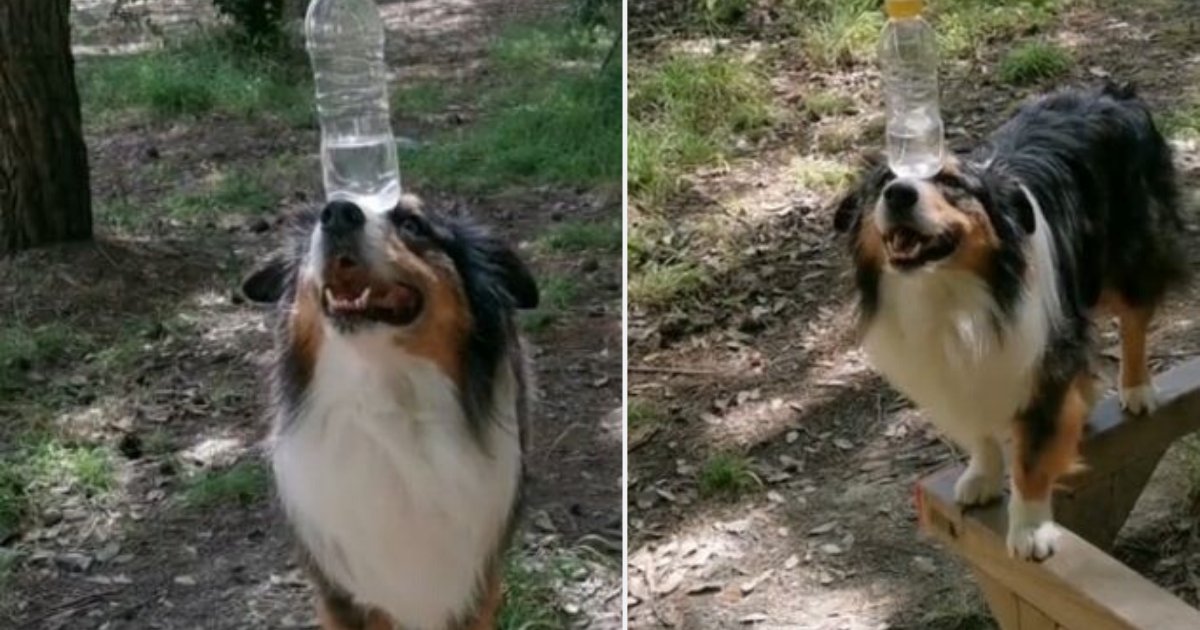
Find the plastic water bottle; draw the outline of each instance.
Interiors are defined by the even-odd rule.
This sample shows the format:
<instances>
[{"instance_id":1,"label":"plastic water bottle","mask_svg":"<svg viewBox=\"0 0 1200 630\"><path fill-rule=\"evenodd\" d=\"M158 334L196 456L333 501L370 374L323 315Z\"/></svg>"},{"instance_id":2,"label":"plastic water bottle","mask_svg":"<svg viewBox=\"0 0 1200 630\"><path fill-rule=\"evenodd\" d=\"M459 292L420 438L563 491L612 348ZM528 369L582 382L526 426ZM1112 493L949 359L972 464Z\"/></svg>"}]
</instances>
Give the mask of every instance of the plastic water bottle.
<instances>
[{"instance_id":1,"label":"plastic water bottle","mask_svg":"<svg viewBox=\"0 0 1200 630\"><path fill-rule=\"evenodd\" d=\"M321 159L327 200L350 200L366 211L389 211L399 202L400 180L396 143L391 129L386 66L384 60L385 32L375 0L311 0L305 22L307 48L313 69L317 106L322 134Z\"/></svg>"},{"instance_id":2,"label":"plastic water bottle","mask_svg":"<svg viewBox=\"0 0 1200 630\"><path fill-rule=\"evenodd\" d=\"M889 19L883 31L879 48L879 56L887 109L886 146L889 166L896 175L902 177L928 178L940 171L943 155L944 133L939 104L937 43L935 33L921 15L923 0L885 0L885 10Z\"/></svg>"}]
</instances>

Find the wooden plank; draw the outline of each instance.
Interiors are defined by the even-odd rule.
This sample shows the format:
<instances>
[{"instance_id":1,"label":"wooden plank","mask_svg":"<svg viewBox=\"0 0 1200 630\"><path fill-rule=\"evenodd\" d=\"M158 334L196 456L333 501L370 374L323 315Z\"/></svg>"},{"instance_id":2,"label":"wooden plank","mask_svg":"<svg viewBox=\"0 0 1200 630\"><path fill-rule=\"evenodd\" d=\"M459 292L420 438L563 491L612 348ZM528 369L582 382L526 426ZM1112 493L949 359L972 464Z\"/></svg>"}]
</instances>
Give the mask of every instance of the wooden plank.
<instances>
[{"instance_id":1,"label":"wooden plank","mask_svg":"<svg viewBox=\"0 0 1200 630\"><path fill-rule=\"evenodd\" d=\"M1018 604L1019 626L1020 630L1057 630L1059 626L1053 619L1043 613L1033 605L1026 601L1018 600Z\"/></svg>"},{"instance_id":2,"label":"wooden plank","mask_svg":"<svg viewBox=\"0 0 1200 630\"><path fill-rule=\"evenodd\" d=\"M1002 630L1020 630L1018 606L1020 602L1014 593L989 575L977 569L973 569L974 576L988 604L993 616Z\"/></svg>"},{"instance_id":3,"label":"wooden plank","mask_svg":"<svg viewBox=\"0 0 1200 630\"><path fill-rule=\"evenodd\" d=\"M972 565L1054 619L1059 625L1072 630L1195 630L1200 627L1200 612L1153 584L1070 531L1063 530L1057 554L1041 563L1015 560L1009 557L1005 546L1006 512L1003 505L963 512L953 501L954 470L933 474L918 486L917 501L922 527L969 561Z\"/></svg>"}]
</instances>

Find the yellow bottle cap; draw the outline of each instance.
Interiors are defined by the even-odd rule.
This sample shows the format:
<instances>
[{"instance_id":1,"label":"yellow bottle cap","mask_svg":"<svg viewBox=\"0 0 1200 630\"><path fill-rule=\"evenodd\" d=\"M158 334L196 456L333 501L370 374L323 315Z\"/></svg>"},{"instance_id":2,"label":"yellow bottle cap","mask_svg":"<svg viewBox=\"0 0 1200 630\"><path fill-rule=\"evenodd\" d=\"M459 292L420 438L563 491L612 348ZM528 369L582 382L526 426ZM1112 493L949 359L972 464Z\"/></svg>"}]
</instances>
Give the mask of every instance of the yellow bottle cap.
<instances>
[{"instance_id":1,"label":"yellow bottle cap","mask_svg":"<svg viewBox=\"0 0 1200 630\"><path fill-rule=\"evenodd\" d=\"M923 8L924 0L886 0L885 5L885 11L889 18L898 19L902 19L915 17L919 15Z\"/></svg>"}]
</instances>

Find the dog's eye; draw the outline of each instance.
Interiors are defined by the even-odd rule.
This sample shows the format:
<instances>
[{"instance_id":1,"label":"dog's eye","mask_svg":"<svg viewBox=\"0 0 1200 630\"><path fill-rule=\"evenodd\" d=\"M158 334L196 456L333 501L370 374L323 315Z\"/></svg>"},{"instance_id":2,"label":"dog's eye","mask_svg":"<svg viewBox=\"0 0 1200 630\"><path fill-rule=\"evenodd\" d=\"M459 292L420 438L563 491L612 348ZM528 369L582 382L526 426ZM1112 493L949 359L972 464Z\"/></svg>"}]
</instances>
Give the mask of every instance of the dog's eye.
<instances>
[{"instance_id":1,"label":"dog's eye","mask_svg":"<svg viewBox=\"0 0 1200 630\"><path fill-rule=\"evenodd\" d=\"M393 214L393 224L402 236L412 238L424 238L428 236L428 228L424 221L415 215L409 214Z\"/></svg>"}]
</instances>

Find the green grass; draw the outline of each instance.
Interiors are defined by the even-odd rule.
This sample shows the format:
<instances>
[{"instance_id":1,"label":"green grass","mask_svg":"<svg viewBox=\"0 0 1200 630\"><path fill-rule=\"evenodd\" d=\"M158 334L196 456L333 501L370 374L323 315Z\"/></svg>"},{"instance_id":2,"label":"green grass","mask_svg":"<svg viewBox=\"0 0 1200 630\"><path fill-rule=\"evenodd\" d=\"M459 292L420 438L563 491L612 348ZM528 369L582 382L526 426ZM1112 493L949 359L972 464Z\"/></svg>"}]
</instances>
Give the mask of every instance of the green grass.
<instances>
[{"instance_id":1,"label":"green grass","mask_svg":"<svg viewBox=\"0 0 1200 630\"><path fill-rule=\"evenodd\" d=\"M758 478L750 469L748 459L743 456L729 453L722 453L711 456L701 468L698 474L698 482L701 495L709 497L716 496L735 497L760 485Z\"/></svg>"},{"instance_id":2,"label":"green grass","mask_svg":"<svg viewBox=\"0 0 1200 630\"><path fill-rule=\"evenodd\" d=\"M830 160L817 158L804 158L797 161L793 166L792 171L797 179L804 187L823 192L830 193L842 189L852 181L855 173L854 169L842 163Z\"/></svg>"},{"instance_id":3,"label":"green grass","mask_svg":"<svg viewBox=\"0 0 1200 630\"><path fill-rule=\"evenodd\" d=\"M115 455L105 446L76 443L58 438L50 433L8 426L16 435L6 449L0 452L0 532L15 530L30 513L43 495L53 489L66 488L69 492L78 493L88 497L101 497L115 487Z\"/></svg>"},{"instance_id":4,"label":"green grass","mask_svg":"<svg viewBox=\"0 0 1200 630\"><path fill-rule=\"evenodd\" d=\"M607 222L566 222L554 227L539 238L539 245L549 251L564 253L575 253L587 251L596 251L619 252L622 244L622 223L618 220Z\"/></svg>"},{"instance_id":5,"label":"green grass","mask_svg":"<svg viewBox=\"0 0 1200 630\"><path fill-rule=\"evenodd\" d=\"M641 399L630 398L627 411L627 421L629 429L631 432L637 429L660 424L666 420L666 415L659 407L649 401Z\"/></svg>"},{"instance_id":6,"label":"green grass","mask_svg":"<svg viewBox=\"0 0 1200 630\"><path fill-rule=\"evenodd\" d=\"M136 55L99 57L81 60L76 67L85 123L102 125L125 114L143 112L157 118L175 118L217 113L246 118L274 118L296 126L313 123L312 91L308 68L294 51L273 50L258 53L224 30L210 30L156 51Z\"/></svg>"},{"instance_id":7,"label":"green grass","mask_svg":"<svg viewBox=\"0 0 1200 630\"><path fill-rule=\"evenodd\" d=\"M1200 138L1200 102L1188 104L1167 113L1159 119L1159 124L1164 134L1169 137L1194 138Z\"/></svg>"},{"instance_id":8,"label":"green grass","mask_svg":"<svg viewBox=\"0 0 1200 630\"><path fill-rule=\"evenodd\" d=\"M553 567L536 567L528 565L517 553L510 555L506 566L504 583L505 593L504 603L497 620L498 630L531 630L544 629L549 630L567 627L568 619L558 607L558 597L553 585L556 578Z\"/></svg>"},{"instance_id":9,"label":"green grass","mask_svg":"<svg viewBox=\"0 0 1200 630\"><path fill-rule=\"evenodd\" d=\"M791 13L792 20L799 32L806 59L819 67L826 68L852 63L859 63L872 60L885 17L876 0L801 0L794 4Z\"/></svg>"},{"instance_id":10,"label":"green grass","mask_svg":"<svg viewBox=\"0 0 1200 630\"><path fill-rule=\"evenodd\" d=\"M276 207L279 198L276 192L266 182L264 176L239 170L218 173L198 184L200 189L177 192L166 197L158 204L136 203L118 200L99 205L96 210L96 219L103 224L117 229L134 230L145 226L157 218L168 218L186 222L214 221L228 215L255 215L270 212Z\"/></svg>"},{"instance_id":11,"label":"green grass","mask_svg":"<svg viewBox=\"0 0 1200 630\"><path fill-rule=\"evenodd\" d=\"M184 505L194 509L205 509L232 505L247 506L259 501L267 496L270 486L270 477L266 468L260 461L244 461L224 470L203 472L187 480L181 496Z\"/></svg>"},{"instance_id":12,"label":"green grass","mask_svg":"<svg viewBox=\"0 0 1200 630\"><path fill-rule=\"evenodd\" d=\"M628 288L629 300L643 308L654 308L666 306L673 300L688 298L694 295L711 282L709 275L701 267L689 262L660 264L650 263L644 265L631 275Z\"/></svg>"},{"instance_id":13,"label":"green grass","mask_svg":"<svg viewBox=\"0 0 1200 630\"><path fill-rule=\"evenodd\" d=\"M18 377L28 370L41 370L61 363L70 358L82 357L91 347L93 339L64 323L45 324L32 327L19 322L0 326L0 391L20 385Z\"/></svg>"},{"instance_id":14,"label":"green grass","mask_svg":"<svg viewBox=\"0 0 1200 630\"><path fill-rule=\"evenodd\" d=\"M748 13L750 6L750 0L692 0L696 6L695 14L699 17L702 26L716 30L722 30L739 25Z\"/></svg>"},{"instance_id":15,"label":"green grass","mask_svg":"<svg viewBox=\"0 0 1200 630\"><path fill-rule=\"evenodd\" d=\"M940 55L947 59L967 57L986 43L994 41L1010 41L1017 36L1041 29L1055 18L1065 3L1064 0L939 0L931 3L929 18L938 34Z\"/></svg>"},{"instance_id":16,"label":"green grass","mask_svg":"<svg viewBox=\"0 0 1200 630\"><path fill-rule=\"evenodd\" d=\"M1074 62L1069 52L1052 44L1040 42L1029 42L1013 49L1005 55L999 66L999 77L1003 82L1013 85L1028 85L1044 80L1064 76L1072 67Z\"/></svg>"},{"instance_id":17,"label":"green grass","mask_svg":"<svg viewBox=\"0 0 1200 630\"><path fill-rule=\"evenodd\" d=\"M746 64L728 56L703 57L676 57L647 68L636 69L631 76L630 94L629 181L630 193L643 207L652 208L661 204L678 189L680 178L687 170L718 160L732 147L737 137L754 134L769 125L773 118L770 90L766 78Z\"/></svg>"},{"instance_id":18,"label":"green grass","mask_svg":"<svg viewBox=\"0 0 1200 630\"><path fill-rule=\"evenodd\" d=\"M521 315L521 326L526 332L535 333L546 330L561 318L564 312L569 309L578 297L578 288L577 281L568 277L550 275L540 279L540 303L537 310Z\"/></svg>"},{"instance_id":19,"label":"green grass","mask_svg":"<svg viewBox=\"0 0 1200 630\"><path fill-rule=\"evenodd\" d=\"M454 96L443 83L427 82L401 88L394 92L391 101L391 106L394 113L402 117L435 114L443 111L453 102Z\"/></svg>"},{"instance_id":20,"label":"green grass","mask_svg":"<svg viewBox=\"0 0 1200 630\"><path fill-rule=\"evenodd\" d=\"M585 30L552 24L518 29L501 36L488 53L494 80L481 89L478 121L468 127L445 132L418 147L404 149L401 162L409 172L436 185L461 192L490 192L518 185L590 186L618 181L621 176L621 76L619 63L600 68L610 40Z\"/></svg>"},{"instance_id":21,"label":"green grass","mask_svg":"<svg viewBox=\"0 0 1200 630\"><path fill-rule=\"evenodd\" d=\"M829 90L812 93L804 101L804 109L819 118L823 118L845 114L853 108L854 102L850 97Z\"/></svg>"}]
</instances>

